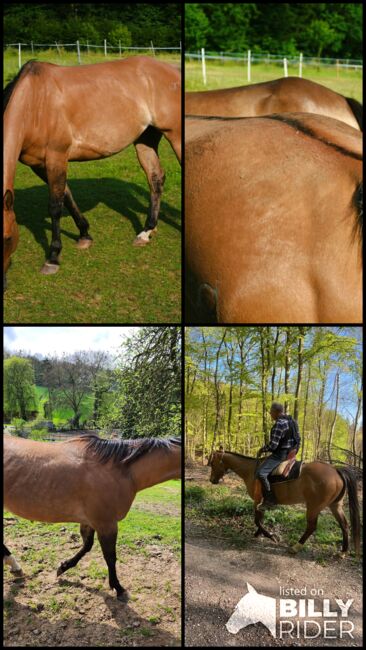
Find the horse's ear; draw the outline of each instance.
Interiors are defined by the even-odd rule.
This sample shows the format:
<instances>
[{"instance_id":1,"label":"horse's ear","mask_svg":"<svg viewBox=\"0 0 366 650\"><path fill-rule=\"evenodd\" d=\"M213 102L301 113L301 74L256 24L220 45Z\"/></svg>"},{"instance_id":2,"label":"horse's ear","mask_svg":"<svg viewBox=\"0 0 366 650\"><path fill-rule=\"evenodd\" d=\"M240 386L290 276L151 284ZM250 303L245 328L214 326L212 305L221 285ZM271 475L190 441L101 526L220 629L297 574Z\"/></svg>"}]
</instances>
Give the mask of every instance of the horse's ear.
<instances>
[{"instance_id":1,"label":"horse's ear","mask_svg":"<svg viewBox=\"0 0 366 650\"><path fill-rule=\"evenodd\" d=\"M5 209L9 210L13 209L14 203L14 199L13 194L10 190L6 190L4 197L4 205Z\"/></svg>"},{"instance_id":2,"label":"horse's ear","mask_svg":"<svg viewBox=\"0 0 366 650\"><path fill-rule=\"evenodd\" d=\"M254 587L252 587L248 582L247 584L248 592L251 593L257 593Z\"/></svg>"}]
</instances>

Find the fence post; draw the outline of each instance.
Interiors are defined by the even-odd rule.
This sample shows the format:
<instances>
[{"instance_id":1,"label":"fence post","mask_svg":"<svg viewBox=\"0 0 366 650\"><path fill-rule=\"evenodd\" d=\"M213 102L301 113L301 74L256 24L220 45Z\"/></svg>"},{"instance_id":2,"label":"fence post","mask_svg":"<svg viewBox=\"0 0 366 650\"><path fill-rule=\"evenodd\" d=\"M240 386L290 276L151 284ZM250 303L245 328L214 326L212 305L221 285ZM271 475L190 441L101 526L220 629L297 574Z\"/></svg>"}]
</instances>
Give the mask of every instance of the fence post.
<instances>
[{"instance_id":1,"label":"fence post","mask_svg":"<svg viewBox=\"0 0 366 650\"><path fill-rule=\"evenodd\" d=\"M106 58L107 55L107 41L108 40L104 39L104 54Z\"/></svg>"},{"instance_id":2,"label":"fence post","mask_svg":"<svg viewBox=\"0 0 366 650\"><path fill-rule=\"evenodd\" d=\"M59 56L60 54L60 50L57 42L55 42L58 54Z\"/></svg>"},{"instance_id":3,"label":"fence post","mask_svg":"<svg viewBox=\"0 0 366 650\"><path fill-rule=\"evenodd\" d=\"M283 59L284 67L284 77L288 77L287 59L288 58L285 58Z\"/></svg>"},{"instance_id":4,"label":"fence post","mask_svg":"<svg viewBox=\"0 0 366 650\"><path fill-rule=\"evenodd\" d=\"M251 82L251 52L252 51L248 50L248 63L247 78L248 82Z\"/></svg>"},{"instance_id":5,"label":"fence post","mask_svg":"<svg viewBox=\"0 0 366 650\"><path fill-rule=\"evenodd\" d=\"M80 47L79 41L78 39L76 43L77 47L77 51L78 63L81 64Z\"/></svg>"},{"instance_id":6,"label":"fence post","mask_svg":"<svg viewBox=\"0 0 366 650\"><path fill-rule=\"evenodd\" d=\"M152 55L155 56L155 53L153 43L154 42L150 41L151 45L151 47Z\"/></svg>"},{"instance_id":7,"label":"fence post","mask_svg":"<svg viewBox=\"0 0 366 650\"><path fill-rule=\"evenodd\" d=\"M207 82L206 73L205 54L205 49L201 47L202 68L203 83L205 86Z\"/></svg>"},{"instance_id":8,"label":"fence post","mask_svg":"<svg viewBox=\"0 0 366 650\"><path fill-rule=\"evenodd\" d=\"M121 42L119 39L119 55L121 59Z\"/></svg>"},{"instance_id":9,"label":"fence post","mask_svg":"<svg viewBox=\"0 0 366 650\"><path fill-rule=\"evenodd\" d=\"M34 54L33 41L31 41L31 46L32 56Z\"/></svg>"},{"instance_id":10,"label":"fence post","mask_svg":"<svg viewBox=\"0 0 366 650\"><path fill-rule=\"evenodd\" d=\"M89 51L89 43L87 38L87 50L88 56L90 52Z\"/></svg>"},{"instance_id":11,"label":"fence post","mask_svg":"<svg viewBox=\"0 0 366 650\"><path fill-rule=\"evenodd\" d=\"M337 59L336 62L336 66L337 78L339 78L339 59Z\"/></svg>"},{"instance_id":12,"label":"fence post","mask_svg":"<svg viewBox=\"0 0 366 650\"><path fill-rule=\"evenodd\" d=\"M20 69L22 64L21 63L21 43L18 43L18 61L19 69Z\"/></svg>"},{"instance_id":13,"label":"fence post","mask_svg":"<svg viewBox=\"0 0 366 650\"><path fill-rule=\"evenodd\" d=\"M303 58L303 54L301 51L299 61L299 77L302 78L302 70Z\"/></svg>"}]
</instances>

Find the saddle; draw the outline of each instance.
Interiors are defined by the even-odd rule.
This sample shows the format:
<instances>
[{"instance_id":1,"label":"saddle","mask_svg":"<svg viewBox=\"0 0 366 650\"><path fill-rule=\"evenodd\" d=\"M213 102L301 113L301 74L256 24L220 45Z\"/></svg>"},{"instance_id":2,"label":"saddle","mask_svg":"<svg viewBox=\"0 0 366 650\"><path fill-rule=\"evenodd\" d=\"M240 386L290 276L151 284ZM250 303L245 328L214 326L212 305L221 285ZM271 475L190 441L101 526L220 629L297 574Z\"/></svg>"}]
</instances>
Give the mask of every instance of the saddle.
<instances>
[{"instance_id":1,"label":"saddle","mask_svg":"<svg viewBox=\"0 0 366 650\"><path fill-rule=\"evenodd\" d=\"M287 459L279 464L268 476L269 482L272 483L279 482L287 480L294 480L300 477L303 463L304 462L296 460L296 451L292 450L288 455Z\"/></svg>"}]
</instances>

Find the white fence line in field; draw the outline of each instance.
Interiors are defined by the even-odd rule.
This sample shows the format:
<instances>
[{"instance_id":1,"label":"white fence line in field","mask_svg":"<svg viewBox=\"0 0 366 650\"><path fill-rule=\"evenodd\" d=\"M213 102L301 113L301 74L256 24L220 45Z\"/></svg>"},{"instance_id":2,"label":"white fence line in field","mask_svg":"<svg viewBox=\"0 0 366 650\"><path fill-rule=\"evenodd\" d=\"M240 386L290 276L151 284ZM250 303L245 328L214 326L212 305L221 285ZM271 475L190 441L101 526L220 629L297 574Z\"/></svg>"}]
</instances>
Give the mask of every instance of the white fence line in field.
<instances>
[{"instance_id":1,"label":"white fence line in field","mask_svg":"<svg viewBox=\"0 0 366 650\"><path fill-rule=\"evenodd\" d=\"M180 43L179 47L156 47L151 40L149 47L123 46L120 40L118 46L107 45L107 41L105 38L102 45L89 44L89 42L81 43L79 40L74 43L60 43L56 42L47 44L29 43L12 43L3 45L5 48L16 47L18 51L18 65L20 69L22 65L22 47L30 49L34 55L34 48L56 48L59 55L61 55L60 48L71 47L76 49L78 61L81 64L81 48L85 48L89 54L89 48L101 49L104 51L104 55L106 58L108 54L108 50L118 50L121 57L122 55L122 51L140 50L141 51L150 51L155 57L155 53L161 51L174 51L181 52L182 48L182 44Z\"/></svg>"},{"instance_id":2,"label":"white fence line in field","mask_svg":"<svg viewBox=\"0 0 366 650\"><path fill-rule=\"evenodd\" d=\"M339 59L312 57L304 57L302 52L299 56L260 54L253 54L250 49L244 53L228 53L224 52L216 53L209 53L205 52L205 48L201 48L199 52L185 52L186 59L196 59L201 60L202 68L202 79L205 86L207 83L207 75L206 62L211 60L223 62L230 61L238 61L247 66L247 75L248 83L251 82L251 73L253 63L282 63L285 77L288 77L288 65L298 65L298 76L302 78L303 68L304 65L335 67L338 75L341 68L351 68L355 70L363 70L362 60L350 59Z\"/></svg>"}]
</instances>

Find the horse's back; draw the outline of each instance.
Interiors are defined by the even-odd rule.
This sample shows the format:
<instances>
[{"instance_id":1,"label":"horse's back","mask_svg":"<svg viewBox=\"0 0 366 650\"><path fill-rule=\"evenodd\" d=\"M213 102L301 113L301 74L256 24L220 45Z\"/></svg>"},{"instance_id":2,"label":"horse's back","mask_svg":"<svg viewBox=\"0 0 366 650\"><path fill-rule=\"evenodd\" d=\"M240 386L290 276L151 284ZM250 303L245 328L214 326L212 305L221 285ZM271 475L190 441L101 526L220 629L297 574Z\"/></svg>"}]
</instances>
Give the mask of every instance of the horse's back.
<instances>
[{"instance_id":1,"label":"horse's back","mask_svg":"<svg viewBox=\"0 0 366 650\"><path fill-rule=\"evenodd\" d=\"M187 142L186 155L186 236L188 265L198 285L209 285L217 297L217 315L219 322L348 322L358 322L361 318L361 268L359 218L354 202L355 193L362 177L362 164L360 160L361 133L344 124L330 118L297 114L291 116L282 116L228 120L208 120L200 133L199 121L193 120L186 123Z\"/></svg>"}]
</instances>

